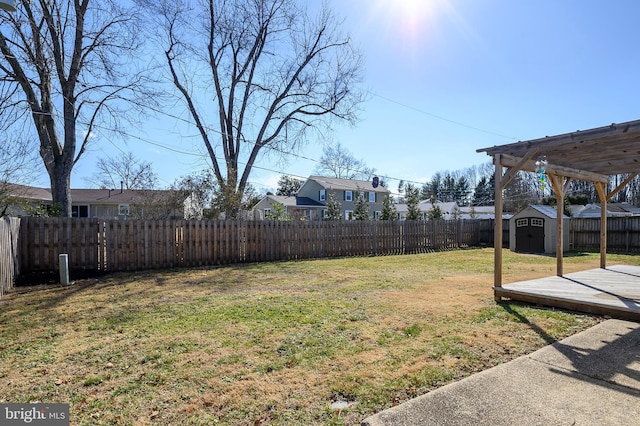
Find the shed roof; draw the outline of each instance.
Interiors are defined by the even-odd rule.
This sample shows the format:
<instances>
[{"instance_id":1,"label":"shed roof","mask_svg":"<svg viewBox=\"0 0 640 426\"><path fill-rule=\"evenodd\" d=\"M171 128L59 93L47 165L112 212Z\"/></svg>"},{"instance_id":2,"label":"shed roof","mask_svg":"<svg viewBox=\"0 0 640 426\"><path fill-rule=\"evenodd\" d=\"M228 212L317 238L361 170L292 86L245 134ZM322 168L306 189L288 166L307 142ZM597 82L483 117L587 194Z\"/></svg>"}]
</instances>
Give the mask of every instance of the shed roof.
<instances>
[{"instance_id":1,"label":"shed roof","mask_svg":"<svg viewBox=\"0 0 640 426\"><path fill-rule=\"evenodd\" d=\"M485 152L489 155L503 154L521 159L529 154L532 161L522 165L521 169L532 171L535 167L535 160L545 156L549 164L559 169L557 174L584 180L602 181L602 176L625 173L637 173L640 169L640 120L636 120L582 131L578 131L481 149L476 152Z\"/></svg>"},{"instance_id":2,"label":"shed roof","mask_svg":"<svg viewBox=\"0 0 640 426\"><path fill-rule=\"evenodd\" d=\"M551 219L557 219L557 211L556 207L545 205L530 205L519 213L512 217L518 217L526 213L527 210L532 209L544 215ZM563 218L569 218L569 217L563 214Z\"/></svg>"}]
</instances>

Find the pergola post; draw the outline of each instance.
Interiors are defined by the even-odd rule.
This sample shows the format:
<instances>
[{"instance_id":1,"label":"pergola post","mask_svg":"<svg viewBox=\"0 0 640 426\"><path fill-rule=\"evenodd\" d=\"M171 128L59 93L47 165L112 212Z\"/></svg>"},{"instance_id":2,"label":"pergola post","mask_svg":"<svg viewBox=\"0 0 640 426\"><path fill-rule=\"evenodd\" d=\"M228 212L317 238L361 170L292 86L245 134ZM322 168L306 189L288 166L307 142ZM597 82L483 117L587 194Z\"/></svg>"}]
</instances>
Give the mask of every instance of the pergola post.
<instances>
[{"instance_id":1,"label":"pergola post","mask_svg":"<svg viewBox=\"0 0 640 426\"><path fill-rule=\"evenodd\" d=\"M601 203L601 212L600 235L600 268L605 269L606 267L606 260L607 238L607 202L606 185L600 182L596 182L595 184Z\"/></svg>"},{"instance_id":2,"label":"pergola post","mask_svg":"<svg viewBox=\"0 0 640 426\"><path fill-rule=\"evenodd\" d=\"M502 175L501 154L495 154L494 159L495 168L494 181L495 218L494 231L494 287L499 289L502 285L502 241L503 237L502 214L503 207L502 190ZM498 295L496 295L494 290L494 298L496 302L500 302L502 298Z\"/></svg>"},{"instance_id":3,"label":"pergola post","mask_svg":"<svg viewBox=\"0 0 640 426\"><path fill-rule=\"evenodd\" d=\"M567 192L572 179L555 175L551 174L549 175L556 197L556 214L557 218L556 237L556 244L557 276L563 276L564 235L564 203L566 192Z\"/></svg>"}]
</instances>

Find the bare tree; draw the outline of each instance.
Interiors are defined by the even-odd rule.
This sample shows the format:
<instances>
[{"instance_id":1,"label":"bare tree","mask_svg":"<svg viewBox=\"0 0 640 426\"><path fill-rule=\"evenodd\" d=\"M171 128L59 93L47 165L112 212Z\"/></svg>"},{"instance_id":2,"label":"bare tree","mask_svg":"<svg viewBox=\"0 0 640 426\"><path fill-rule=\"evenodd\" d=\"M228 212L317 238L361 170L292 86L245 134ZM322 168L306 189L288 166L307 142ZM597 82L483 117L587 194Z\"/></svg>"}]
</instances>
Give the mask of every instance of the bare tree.
<instances>
[{"instance_id":1,"label":"bare tree","mask_svg":"<svg viewBox=\"0 0 640 426\"><path fill-rule=\"evenodd\" d=\"M89 181L95 185L103 189L118 188L122 185L123 189L133 189L137 190L146 189L154 189L157 185L158 179L156 174L153 170L152 164L136 158L131 151L126 153L122 153L116 157L109 157L99 159L96 165L97 171Z\"/></svg>"},{"instance_id":2,"label":"bare tree","mask_svg":"<svg viewBox=\"0 0 640 426\"><path fill-rule=\"evenodd\" d=\"M155 26L164 30L164 51L172 82L186 105L211 159L214 174L224 201L228 218L236 217L254 164L260 155L276 152L286 154L298 148L308 137L308 131L326 129L334 119L355 122L356 108L364 97L357 87L360 80L361 58L350 42L339 30L340 23L325 5L314 17L295 0L206 0L195 6L187 0L140 1L149 7L156 7L154 17L160 17Z\"/></svg>"},{"instance_id":3,"label":"bare tree","mask_svg":"<svg viewBox=\"0 0 640 426\"><path fill-rule=\"evenodd\" d=\"M327 146L323 149L323 153L313 173L323 176L329 176L344 179L350 179L369 180L375 173L375 168L368 167L363 160L359 160L347 149L339 143Z\"/></svg>"},{"instance_id":4,"label":"bare tree","mask_svg":"<svg viewBox=\"0 0 640 426\"><path fill-rule=\"evenodd\" d=\"M0 216L11 213L7 210L15 197L19 198L27 192L27 188L21 185L27 185L34 176L34 169L36 164L37 158L27 141L16 138L0 144Z\"/></svg>"},{"instance_id":5,"label":"bare tree","mask_svg":"<svg viewBox=\"0 0 640 426\"><path fill-rule=\"evenodd\" d=\"M18 2L16 13L0 12L0 71L3 75L0 106L18 110L16 126L24 126L26 120L32 121L39 143L39 152L50 178L53 202L60 205L63 216L71 216L70 179L72 170L85 151L94 131L102 126L109 129L116 129L127 108L134 103L140 105L150 102L136 99L141 93L143 79L141 75L133 72L134 54L139 46L139 25L135 22L138 12L121 6L122 2L111 0L92 1L86 0L34 0Z\"/></svg>"}]
</instances>

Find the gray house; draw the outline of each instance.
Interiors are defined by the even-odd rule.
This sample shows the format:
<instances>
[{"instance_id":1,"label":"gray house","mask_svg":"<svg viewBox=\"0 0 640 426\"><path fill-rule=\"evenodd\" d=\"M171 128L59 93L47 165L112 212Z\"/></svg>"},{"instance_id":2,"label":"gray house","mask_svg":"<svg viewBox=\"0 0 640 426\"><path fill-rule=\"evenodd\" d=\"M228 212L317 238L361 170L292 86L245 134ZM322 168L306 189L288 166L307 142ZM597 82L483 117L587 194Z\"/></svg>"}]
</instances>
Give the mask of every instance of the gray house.
<instances>
[{"instance_id":1,"label":"gray house","mask_svg":"<svg viewBox=\"0 0 640 426\"><path fill-rule=\"evenodd\" d=\"M297 193L298 197L304 197L319 203L325 205L331 194L341 205L341 215L344 220L352 220L356 201L358 196L364 196L369 203L370 211L370 215L372 219L378 219L381 213L384 199L391 191L381 186L373 187L371 181L353 180L319 176L310 176L301 187ZM323 210L321 215L313 220L320 220L324 218L325 211Z\"/></svg>"},{"instance_id":2,"label":"gray house","mask_svg":"<svg viewBox=\"0 0 640 426\"><path fill-rule=\"evenodd\" d=\"M288 197L272 195L265 196L252 210L252 218L262 221L274 207L274 202L284 207L292 219L299 219L313 221L324 220L327 208L326 204L331 195L341 204L341 215L344 220L352 220L357 197L362 196L369 202L370 213L371 219L377 219L381 213L384 198L391 192L387 189L381 186L374 188L371 181L354 180L317 176L311 176L302 185L295 196Z\"/></svg>"}]
</instances>

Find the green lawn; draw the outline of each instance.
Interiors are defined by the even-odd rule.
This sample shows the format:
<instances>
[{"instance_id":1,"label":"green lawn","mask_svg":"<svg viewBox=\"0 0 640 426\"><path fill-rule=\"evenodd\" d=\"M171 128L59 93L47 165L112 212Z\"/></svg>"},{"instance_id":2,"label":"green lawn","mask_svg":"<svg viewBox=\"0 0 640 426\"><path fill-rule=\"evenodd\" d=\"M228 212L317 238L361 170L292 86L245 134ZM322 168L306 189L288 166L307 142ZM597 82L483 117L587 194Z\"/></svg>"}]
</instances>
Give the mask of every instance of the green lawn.
<instances>
[{"instance_id":1,"label":"green lawn","mask_svg":"<svg viewBox=\"0 0 640 426\"><path fill-rule=\"evenodd\" d=\"M524 354L598 323L598 317L511 303L495 304L492 293L493 249L472 249L415 255L254 264L214 268L115 274L97 279L74 281L70 287L55 286L20 288L0 300L0 402L27 402L31 401L71 403L72 424L116 424L325 425L358 424L364 417L440 386ZM555 274L555 258L504 252L504 282ZM565 257L565 273L599 266L598 254L584 253ZM609 255L608 263L640 264L640 256ZM330 405L337 401L348 401L349 407L337 410Z\"/></svg>"}]
</instances>

